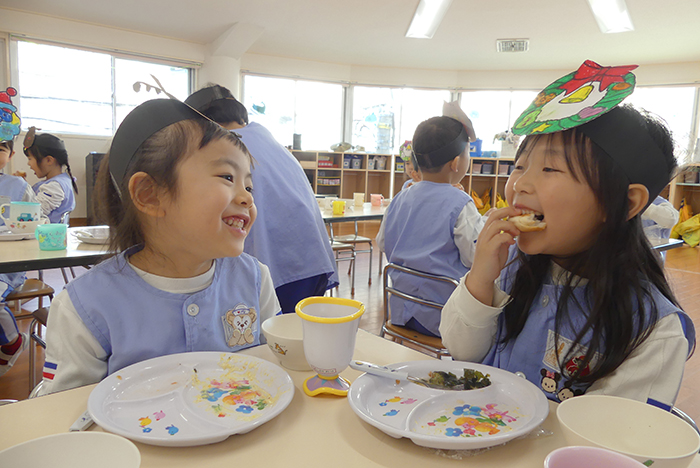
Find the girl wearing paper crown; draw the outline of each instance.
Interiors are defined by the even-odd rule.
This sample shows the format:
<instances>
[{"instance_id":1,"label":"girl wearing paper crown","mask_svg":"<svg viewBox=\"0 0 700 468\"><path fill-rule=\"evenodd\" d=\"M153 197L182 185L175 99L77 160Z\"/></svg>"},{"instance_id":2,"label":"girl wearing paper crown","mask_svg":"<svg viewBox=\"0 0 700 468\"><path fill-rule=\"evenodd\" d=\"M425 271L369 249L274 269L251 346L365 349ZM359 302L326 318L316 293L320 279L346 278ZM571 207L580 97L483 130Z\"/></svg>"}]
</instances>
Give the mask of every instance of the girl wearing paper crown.
<instances>
[{"instance_id":1,"label":"girl wearing paper crown","mask_svg":"<svg viewBox=\"0 0 700 468\"><path fill-rule=\"evenodd\" d=\"M581 68L548 86L516 121L512 132L526 136L516 155L515 168L505 187L509 206L491 213L478 239L473 266L443 308L440 330L445 344L455 359L480 362L513 372L522 372L552 400L583 393L615 395L643 401L670 410L680 388L686 359L695 347L694 325L680 307L664 277L663 268L642 231L641 214L673 177L676 166L671 135L663 123L646 113L619 104L634 89L635 77L630 71L637 67L603 67L588 60ZM561 375L555 386L541 377L553 373Z\"/></svg>"},{"instance_id":2,"label":"girl wearing paper crown","mask_svg":"<svg viewBox=\"0 0 700 468\"><path fill-rule=\"evenodd\" d=\"M251 176L252 157L237 134L226 130L186 104L173 99L154 99L139 105L121 123L100 169L97 190L101 214L110 224L111 250L120 252L73 281L52 301L48 324L46 358L43 383L39 393L43 394L96 382L128 365L159 356L190 351L211 351L232 352L261 344L260 323L281 311L268 268L243 252L244 242L257 213L253 198Z\"/></svg>"}]
</instances>

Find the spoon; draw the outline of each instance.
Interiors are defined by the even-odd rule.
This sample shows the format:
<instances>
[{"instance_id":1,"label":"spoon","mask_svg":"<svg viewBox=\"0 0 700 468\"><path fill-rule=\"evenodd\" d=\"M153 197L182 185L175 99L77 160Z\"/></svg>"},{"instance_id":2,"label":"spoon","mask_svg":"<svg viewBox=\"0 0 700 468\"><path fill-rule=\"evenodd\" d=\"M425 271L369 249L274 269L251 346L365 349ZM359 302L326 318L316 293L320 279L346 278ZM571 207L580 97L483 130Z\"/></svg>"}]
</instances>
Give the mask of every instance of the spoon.
<instances>
[{"instance_id":1,"label":"spoon","mask_svg":"<svg viewBox=\"0 0 700 468\"><path fill-rule=\"evenodd\" d=\"M391 379L409 381L425 387L443 390L462 390L458 388L455 389L434 384L425 379L412 376L405 372L374 364L368 362L353 360L348 364L351 368L374 375Z\"/></svg>"}]
</instances>

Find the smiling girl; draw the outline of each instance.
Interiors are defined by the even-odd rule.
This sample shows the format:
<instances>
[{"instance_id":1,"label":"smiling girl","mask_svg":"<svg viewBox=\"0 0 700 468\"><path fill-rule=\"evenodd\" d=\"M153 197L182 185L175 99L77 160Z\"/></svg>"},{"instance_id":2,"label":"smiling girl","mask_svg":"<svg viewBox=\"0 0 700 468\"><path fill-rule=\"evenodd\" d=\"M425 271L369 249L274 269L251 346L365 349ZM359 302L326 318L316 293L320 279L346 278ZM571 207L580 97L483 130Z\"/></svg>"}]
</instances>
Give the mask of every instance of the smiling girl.
<instances>
[{"instance_id":1,"label":"smiling girl","mask_svg":"<svg viewBox=\"0 0 700 468\"><path fill-rule=\"evenodd\" d=\"M95 382L128 365L158 356L189 351L236 351L261 344L260 323L280 311L268 268L243 252L244 242L257 213L253 199L251 177L251 156L237 135L206 119L183 103L174 100L156 99L140 105L129 114L116 132L110 150L99 171L98 203L110 225L111 250L120 252L70 283L52 302L47 327L46 363L40 395Z\"/></svg>"},{"instance_id":2,"label":"smiling girl","mask_svg":"<svg viewBox=\"0 0 700 468\"><path fill-rule=\"evenodd\" d=\"M640 219L642 212L670 180L676 168L671 135L661 122L630 107L616 107L580 124L550 132L530 132L516 154L515 168L505 187L509 206L491 213L477 241L473 267L443 308L440 330L444 342L455 359L479 362L523 374L552 400L559 401L582 393L615 395L640 400L668 409L674 404L681 383L685 361L695 345L694 324L680 308L664 276L664 272L645 237ZM547 225L542 231L520 232L509 218L532 212ZM547 128L537 123L534 128Z\"/></svg>"}]
</instances>

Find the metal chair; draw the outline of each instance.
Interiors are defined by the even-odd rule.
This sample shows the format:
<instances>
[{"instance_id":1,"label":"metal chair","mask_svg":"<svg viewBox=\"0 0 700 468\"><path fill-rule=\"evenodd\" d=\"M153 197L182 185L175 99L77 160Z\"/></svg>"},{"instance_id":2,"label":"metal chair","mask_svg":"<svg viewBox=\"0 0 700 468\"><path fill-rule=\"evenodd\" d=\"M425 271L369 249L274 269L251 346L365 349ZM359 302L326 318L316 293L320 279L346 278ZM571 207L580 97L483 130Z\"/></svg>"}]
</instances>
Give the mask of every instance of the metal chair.
<instances>
[{"instance_id":1,"label":"metal chair","mask_svg":"<svg viewBox=\"0 0 700 468\"><path fill-rule=\"evenodd\" d=\"M429 354L442 358L450 355L440 338L429 336L401 326L395 325L391 322L390 295L395 295L403 299L437 309L436 313L439 313L444 305L430 300L409 294L394 287L390 282L389 271L395 270L429 281L441 282L459 286L458 281L448 277L430 274L392 263L385 265L383 276L384 286L384 322L379 336L389 335L398 343L408 342Z\"/></svg>"},{"instance_id":2,"label":"metal chair","mask_svg":"<svg viewBox=\"0 0 700 468\"><path fill-rule=\"evenodd\" d=\"M341 235L335 236L333 230L333 223L329 223L330 235L334 242L338 242L352 245L356 253L369 253L369 277L368 284L371 284L372 280L372 268L373 246L372 239L370 238L358 235L358 221L354 220L354 234ZM357 244L364 244L364 243L368 244L369 248L364 250L357 250ZM350 274L350 270L348 270L348 274ZM381 270L381 263L380 265L380 272Z\"/></svg>"},{"instance_id":3,"label":"metal chair","mask_svg":"<svg viewBox=\"0 0 700 468\"><path fill-rule=\"evenodd\" d=\"M49 310L48 308L42 307L32 313L33 319L29 328L29 333L30 341L33 341L46 350L46 343L44 339L41 335L41 328L46 326ZM36 369L36 346L34 343L30 343L29 352L29 387L31 392L37 385L35 367Z\"/></svg>"},{"instance_id":4,"label":"metal chair","mask_svg":"<svg viewBox=\"0 0 700 468\"><path fill-rule=\"evenodd\" d=\"M351 296L354 296L355 274L355 268L356 252L354 246L346 243L336 242L331 239L331 247L334 253L337 266L342 261L349 261L350 265L349 274L351 273Z\"/></svg>"},{"instance_id":5,"label":"metal chair","mask_svg":"<svg viewBox=\"0 0 700 468\"><path fill-rule=\"evenodd\" d=\"M686 422L694 428L694 430L700 434L700 430L694 420L688 415L684 412L678 408L674 406L671 410L671 413L677 416Z\"/></svg>"},{"instance_id":6,"label":"metal chair","mask_svg":"<svg viewBox=\"0 0 700 468\"><path fill-rule=\"evenodd\" d=\"M29 278L24 281L24 283L5 297L5 302L14 304L14 308L12 309L16 319L21 319L28 318L32 316L30 313L22 313L22 309L21 305L23 301L31 300L37 298L39 302L39 308L41 308L43 297L48 296L49 300L52 300L55 292L53 288L39 279Z\"/></svg>"}]
</instances>

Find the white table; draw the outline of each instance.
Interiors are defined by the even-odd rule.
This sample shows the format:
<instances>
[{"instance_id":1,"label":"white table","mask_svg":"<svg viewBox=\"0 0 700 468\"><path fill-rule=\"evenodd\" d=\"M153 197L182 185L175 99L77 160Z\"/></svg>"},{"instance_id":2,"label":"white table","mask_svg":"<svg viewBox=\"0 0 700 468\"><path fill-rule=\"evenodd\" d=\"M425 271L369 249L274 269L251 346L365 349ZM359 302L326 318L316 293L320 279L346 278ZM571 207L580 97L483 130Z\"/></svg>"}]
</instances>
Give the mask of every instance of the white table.
<instances>
[{"instance_id":1,"label":"white table","mask_svg":"<svg viewBox=\"0 0 700 468\"><path fill-rule=\"evenodd\" d=\"M246 434L232 436L222 442L205 446L185 448L158 447L136 443L141 453L143 468L160 467L175 468L243 466L302 468L323 466L346 467L420 468L442 466L476 467L541 468L545 457L554 449L565 446L555 414L556 404L550 402L550 414L542 426L554 435L516 440L475 456L456 461L438 455L435 450L423 448L406 439L395 439L365 423L353 412L345 398L328 396L308 397L302 391L303 381L313 373L289 371L295 385L295 395L288 408L276 418ZM69 426L84 412L93 385L0 407L0 450L39 437L68 431ZM384 365L404 361L433 359L428 356L361 330L358 334L354 358ZM260 346L242 352L278 363L267 346ZM360 373L349 368L341 374L353 381ZM691 467L700 468L700 462L697 457ZM93 426L90 431L102 431L99 427Z\"/></svg>"},{"instance_id":2,"label":"white table","mask_svg":"<svg viewBox=\"0 0 700 468\"><path fill-rule=\"evenodd\" d=\"M83 228L68 228L67 241L67 250L48 251L40 250L38 241L34 239L15 241L0 241L0 273L49 269L76 266L84 266L93 265L97 263L110 253L107 245L93 244L88 244L78 241L72 233Z\"/></svg>"}]
</instances>

